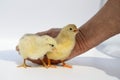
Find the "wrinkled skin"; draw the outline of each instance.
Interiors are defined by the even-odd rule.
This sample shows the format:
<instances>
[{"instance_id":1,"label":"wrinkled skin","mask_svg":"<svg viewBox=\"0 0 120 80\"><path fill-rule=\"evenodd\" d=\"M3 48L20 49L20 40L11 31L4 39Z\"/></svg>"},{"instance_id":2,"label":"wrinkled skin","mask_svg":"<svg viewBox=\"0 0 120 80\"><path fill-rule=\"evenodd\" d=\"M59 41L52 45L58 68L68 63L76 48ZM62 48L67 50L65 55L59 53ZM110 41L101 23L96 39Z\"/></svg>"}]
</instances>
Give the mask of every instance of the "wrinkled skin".
<instances>
[{"instance_id":1,"label":"wrinkled skin","mask_svg":"<svg viewBox=\"0 0 120 80\"><path fill-rule=\"evenodd\" d=\"M71 54L66 60L72 59L73 58L81 54L98 45L102 42L111 37L115 35L120 33L120 0L108 0L108 1L101 10L99 10L97 14L94 16L87 22L79 28L79 31L77 35L76 36L76 44L74 48L71 53ZM60 29L56 28L55 29L51 29L47 31L35 33L38 35L45 35L43 34L49 35L53 37L56 37L60 31ZM35 63L41 64L41 61L39 60L35 60L27 59ZM51 60L52 64L56 64L60 63L60 61ZM44 59L47 64L47 58L45 57ZM16 50L19 51L18 47L16 47Z\"/></svg>"}]
</instances>

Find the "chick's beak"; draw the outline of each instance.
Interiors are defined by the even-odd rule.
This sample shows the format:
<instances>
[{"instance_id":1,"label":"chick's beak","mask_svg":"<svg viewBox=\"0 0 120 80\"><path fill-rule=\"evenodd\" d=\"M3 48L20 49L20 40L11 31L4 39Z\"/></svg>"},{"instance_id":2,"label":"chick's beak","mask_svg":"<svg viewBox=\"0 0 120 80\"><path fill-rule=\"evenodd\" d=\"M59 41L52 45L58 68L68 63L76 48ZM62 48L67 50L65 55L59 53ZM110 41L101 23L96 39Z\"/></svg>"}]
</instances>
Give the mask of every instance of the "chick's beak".
<instances>
[{"instance_id":1,"label":"chick's beak","mask_svg":"<svg viewBox=\"0 0 120 80\"><path fill-rule=\"evenodd\" d=\"M57 49L55 47L51 50L53 51L56 51Z\"/></svg>"},{"instance_id":2,"label":"chick's beak","mask_svg":"<svg viewBox=\"0 0 120 80\"><path fill-rule=\"evenodd\" d=\"M74 32L78 32L78 29L75 29Z\"/></svg>"}]
</instances>

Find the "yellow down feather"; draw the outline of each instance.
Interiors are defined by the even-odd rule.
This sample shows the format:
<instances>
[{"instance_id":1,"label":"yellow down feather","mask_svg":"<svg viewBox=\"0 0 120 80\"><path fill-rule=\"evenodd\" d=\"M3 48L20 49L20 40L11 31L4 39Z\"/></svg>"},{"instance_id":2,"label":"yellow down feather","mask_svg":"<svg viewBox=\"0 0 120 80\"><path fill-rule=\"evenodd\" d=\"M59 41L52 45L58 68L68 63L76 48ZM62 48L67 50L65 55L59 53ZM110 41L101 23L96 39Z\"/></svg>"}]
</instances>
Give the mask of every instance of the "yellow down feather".
<instances>
[{"instance_id":1,"label":"yellow down feather","mask_svg":"<svg viewBox=\"0 0 120 80\"><path fill-rule=\"evenodd\" d=\"M77 33L77 28L74 24L70 24L68 25L67 25L63 28L55 39L57 42L56 50L51 52L48 52L47 55L48 59L59 60L63 60L67 58L70 54L75 45L75 37Z\"/></svg>"},{"instance_id":2,"label":"yellow down feather","mask_svg":"<svg viewBox=\"0 0 120 80\"><path fill-rule=\"evenodd\" d=\"M55 48L56 44L55 38L54 40L53 38L46 35L42 36L40 36L33 34L26 34L28 35L24 35L20 40L18 45L20 54L24 59L28 58L33 59L42 59L44 56L48 51L52 51L53 48Z\"/></svg>"}]
</instances>

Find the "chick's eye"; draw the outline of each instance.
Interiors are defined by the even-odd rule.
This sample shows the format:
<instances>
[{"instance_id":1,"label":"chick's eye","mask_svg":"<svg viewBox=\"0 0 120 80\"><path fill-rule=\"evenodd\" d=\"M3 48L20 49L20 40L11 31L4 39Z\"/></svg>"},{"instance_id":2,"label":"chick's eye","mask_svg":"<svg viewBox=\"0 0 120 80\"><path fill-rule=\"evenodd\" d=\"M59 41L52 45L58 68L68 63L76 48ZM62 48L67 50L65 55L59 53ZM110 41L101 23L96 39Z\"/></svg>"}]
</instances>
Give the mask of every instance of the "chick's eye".
<instances>
[{"instance_id":1,"label":"chick's eye","mask_svg":"<svg viewBox=\"0 0 120 80\"><path fill-rule=\"evenodd\" d=\"M72 28L69 28L69 30L72 30Z\"/></svg>"},{"instance_id":2,"label":"chick's eye","mask_svg":"<svg viewBox=\"0 0 120 80\"><path fill-rule=\"evenodd\" d=\"M54 47L53 43L52 45L51 43L50 46Z\"/></svg>"},{"instance_id":3,"label":"chick's eye","mask_svg":"<svg viewBox=\"0 0 120 80\"><path fill-rule=\"evenodd\" d=\"M54 45L50 45L53 47L54 47Z\"/></svg>"}]
</instances>

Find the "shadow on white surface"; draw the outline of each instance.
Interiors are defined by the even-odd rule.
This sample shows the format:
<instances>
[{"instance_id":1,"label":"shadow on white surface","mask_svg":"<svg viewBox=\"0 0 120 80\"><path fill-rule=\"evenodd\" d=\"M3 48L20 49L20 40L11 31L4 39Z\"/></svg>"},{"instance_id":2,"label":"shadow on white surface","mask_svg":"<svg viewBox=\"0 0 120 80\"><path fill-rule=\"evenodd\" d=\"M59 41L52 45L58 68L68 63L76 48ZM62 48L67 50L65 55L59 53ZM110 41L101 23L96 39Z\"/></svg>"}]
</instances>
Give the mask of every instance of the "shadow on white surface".
<instances>
[{"instance_id":1,"label":"shadow on white surface","mask_svg":"<svg viewBox=\"0 0 120 80\"><path fill-rule=\"evenodd\" d=\"M21 62L21 57L18 53L17 51L13 50L7 50L3 51L0 51L0 60L11 61L17 63L15 64L20 64Z\"/></svg>"},{"instance_id":2,"label":"shadow on white surface","mask_svg":"<svg viewBox=\"0 0 120 80\"><path fill-rule=\"evenodd\" d=\"M23 59L19 54L17 51L13 50L7 50L5 51L0 51L0 60L1 60L12 62L16 62L14 63L18 65L17 66L21 64L22 64ZM29 61L27 61L27 64L34 67L37 67L38 65L33 63Z\"/></svg>"},{"instance_id":3,"label":"shadow on white surface","mask_svg":"<svg viewBox=\"0 0 120 80\"><path fill-rule=\"evenodd\" d=\"M100 44L100 45L96 47L96 49L103 53L112 57L114 57L120 59L120 42L118 43L106 43Z\"/></svg>"},{"instance_id":4,"label":"shadow on white surface","mask_svg":"<svg viewBox=\"0 0 120 80\"><path fill-rule=\"evenodd\" d=\"M73 59L69 61L68 60L69 64L83 66L88 66L93 67L99 69L103 71L107 74L109 75L117 78L120 79L120 59L114 58L115 59L104 58L90 57L77 57Z\"/></svg>"},{"instance_id":5,"label":"shadow on white surface","mask_svg":"<svg viewBox=\"0 0 120 80\"><path fill-rule=\"evenodd\" d=\"M86 66L93 67L99 69L103 71L107 74L109 75L117 78L120 79L120 68L119 70L120 66L120 63L119 65L120 61L120 60L116 59L103 58L91 57L77 57L67 62L72 65L82 66ZM17 52L13 50L7 50L5 51L0 51L0 60L8 61L12 62L10 61L17 63L15 64L20 64L21 62L21 58Z\"/></svg>"}]
</instances>

